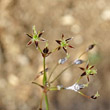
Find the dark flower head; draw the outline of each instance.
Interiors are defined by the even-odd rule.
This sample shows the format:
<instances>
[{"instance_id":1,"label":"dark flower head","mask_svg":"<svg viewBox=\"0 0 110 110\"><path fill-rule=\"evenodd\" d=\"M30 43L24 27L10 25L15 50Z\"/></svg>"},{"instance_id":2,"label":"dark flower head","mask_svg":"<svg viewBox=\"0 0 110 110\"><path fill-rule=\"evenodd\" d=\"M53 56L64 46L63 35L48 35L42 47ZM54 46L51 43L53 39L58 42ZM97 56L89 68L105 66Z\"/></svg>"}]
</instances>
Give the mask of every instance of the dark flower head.
<instances>
[{"instance_id":1,"label":"dark flower head","mask_svg":"<svg viewBox=\"0 0 110 110\"><path fill-rule=\"evenodd\" d=\"M45 39L41 37L44 31L40 32L37 33L35 26L33 26L33 34L32 35L28 34L25 34L30 38L32 39L27 43L27 46L32 45L30 44L35 43L37 49L38 45L38 42L41 41L47 41Z\"/></svg>"},{"instance_id":2,"label":"dark flower head","mask_svg":"<svg viewBox=\"0 0 110 110\"><path fill-rule=\"evenodd\" d=\"M67 43L71 40L73 39L71 38L64 39L64 35L62 33L62 39L60 40L56 40L56 41L60 46L58 48L59 51L62 47L63 49L67 54L67 47L71 48L75 48Z\"/></svg>"},{"instance_id":3,"label":"dark flower head","mask_svg":"<svg viewBox=\"0 0 110 110\"><path fill-rule=\"evenodd\" d=\"M43 50L42 55L44 57L46 57L52 53L53 52L49 51L48 44L48 42L46 42L46 46Z\"/></svg>"}]
</instances>

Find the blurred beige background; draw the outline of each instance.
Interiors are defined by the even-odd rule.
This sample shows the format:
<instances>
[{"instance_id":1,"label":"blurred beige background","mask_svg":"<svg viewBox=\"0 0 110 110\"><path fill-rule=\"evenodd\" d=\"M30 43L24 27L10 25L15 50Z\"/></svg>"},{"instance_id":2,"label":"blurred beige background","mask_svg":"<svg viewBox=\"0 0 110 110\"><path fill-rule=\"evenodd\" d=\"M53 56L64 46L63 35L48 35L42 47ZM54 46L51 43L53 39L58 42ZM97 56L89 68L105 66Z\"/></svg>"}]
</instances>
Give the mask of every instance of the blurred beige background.
<instances>
[{"instance_id":1,"label":"blurred beige background","mask_svg":"<svg viewBox=\"0 0 110 110\"><path fill-rule=\"evenodd\" d=\"M83 90L83 92L89 95L94 94L98 90L101 96L96 100L89 100L81 96L73 91L63 91L53 92L49 93L50 110L110 110L110 0L0 0L0 110L37 110L40 101L41 89L35 85L31 84L31 82L37 73L42 70L42 59L40 55L33 45L26 49L26 44L30 39L24 34L28 33L32 33L32 26L35 25L37 30L45 31L43 37L49 40L50 50L57 46L56 39L60 39L62 32L66 38L71 37L75 37L70 43L76 48L72 50L69 49L71 56L70 61L74 60L81 53L87 48L87 46L96 41L97 46L89 53L93 63L96 65L98 73L96 77L91 78L92 83L90 85L87 89ZM82 72L76 67L75 68L71 68L65 72L59 80L55 83L62 84L66 86L72 85L77 79ZM50 72L53 67L60 57L64 56L63 51L58 52L54 55L50 56L47 60L47 64ZM53 76L54 77L66 64L58 68ZM41 82L41 78L37 81ZM87 54L83 57L86 58ZM39 44L42 46L42 43Z\"/></svg>"}]
</instances>

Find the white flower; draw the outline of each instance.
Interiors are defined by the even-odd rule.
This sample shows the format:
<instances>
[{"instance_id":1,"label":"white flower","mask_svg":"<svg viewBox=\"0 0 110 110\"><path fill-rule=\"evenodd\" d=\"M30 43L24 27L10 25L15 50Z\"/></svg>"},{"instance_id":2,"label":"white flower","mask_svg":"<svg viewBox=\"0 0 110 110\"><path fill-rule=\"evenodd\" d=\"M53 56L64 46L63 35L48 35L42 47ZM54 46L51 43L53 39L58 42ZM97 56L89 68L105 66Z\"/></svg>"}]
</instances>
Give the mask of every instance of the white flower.
<instances>
[{"instance_id":1,"label":"white flower","mask_svg":"<svg viewBox=\"0 0 110 110\"><path fill-rule=\"evenodd\" d=\"M73 91L77 92L81 89L85 88L85 84L78 84L76 83L71 86L65 88L69 90L75 90Z\"/></svg>"},{"instance_id":2,"label":"white flower","mask_svg":"<svg viewBox=\"0 0 110 110\"><path fill-rule=\"evenodd\" d=\"M67 58L66 57L61 59L57 62L60 64L64 64L67 60Z\"/></svg>"},{"instance_id":3,"label":"white flower","mask_svg":"<svg viewBox=\"0 0 110 110\"><path fill-rule=\"evenodd\" d=\"M80 59L76 59L75 61L74 59L74 64L79 65L77 64L82 64L84 61Z\"/></svg>"}]
</instances>

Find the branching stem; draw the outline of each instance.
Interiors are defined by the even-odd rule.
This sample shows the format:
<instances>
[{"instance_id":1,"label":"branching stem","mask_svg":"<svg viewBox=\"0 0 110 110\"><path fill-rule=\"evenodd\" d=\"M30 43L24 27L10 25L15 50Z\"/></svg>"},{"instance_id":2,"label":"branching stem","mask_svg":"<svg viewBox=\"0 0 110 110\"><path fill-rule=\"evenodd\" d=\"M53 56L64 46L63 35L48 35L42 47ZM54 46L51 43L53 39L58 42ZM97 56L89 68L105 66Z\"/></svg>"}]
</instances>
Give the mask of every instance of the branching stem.
<instances>
[{"instance_id":1,"label":"branching stem","mask_svg":"<svg viewBox=\"0 0 110 110\"><path fill-rule=\"evenodd\" d=\"M70 67L74 65L75 64L71 64L68 66L60 72L58 76L54 77L56 78L54 79L49 83L51 84L52 83L61 76L64 71L65 71Z\"/></svg>"}]
</instances>

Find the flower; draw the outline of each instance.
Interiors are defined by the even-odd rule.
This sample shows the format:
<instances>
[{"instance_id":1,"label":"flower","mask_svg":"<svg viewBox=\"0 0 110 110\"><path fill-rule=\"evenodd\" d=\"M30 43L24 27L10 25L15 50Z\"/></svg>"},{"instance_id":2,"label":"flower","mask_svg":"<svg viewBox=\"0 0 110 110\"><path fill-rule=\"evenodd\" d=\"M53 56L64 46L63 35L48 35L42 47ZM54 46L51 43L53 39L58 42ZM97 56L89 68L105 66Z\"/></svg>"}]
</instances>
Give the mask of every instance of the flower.
<instances>
[{"instance_id":1,"label":"flower","mask_svg":"<svg viewBox=\"0 0 110 110\"><path fill-rule=\"evenodd\" d=\"M67 47L73 48L75 48L67 43L71 40L73 39L71 38L64 39L64 35L62 33L62 39L60 40L56 40L56 41L60 46L58 48L59 51L62 47L63 49L67 54Z\"/></svg>"},{"instance_id":2,"label":"flower","mask_svg":"<svg viewBox=\"0 0 110 110\"><path fill-rule=\"evenodd\" d=\"M53 52L50 52L48 47L46 46L43 50L42 56L45 57L46 57L52 53Z\"/></svg>"},{"instance_id":3,"label":"flower","mask_svg":"<svg viewBox=\"0 0 110 110\"><path fill-rule=\"evenodd\" d=\"M75 59L73 63L77 65L82 64L84 61L80 59Z\"/></svg>"},{"instance_id":4,"label":"flower","mask_svg":"<svg viewBox=\"0 0 110 110\"><path fill-rule=\"evenodd\" d=\"M71 86L65 88L67 89L72 90L74 90L76 92L80 91L79 90L84 88L88 86L88 84L80 84L76 83Z\"/></svg>"},{"instance_id":5,"label":"flower","mask_svg":"<svg viewBox=\"0 0 110 110\"><path fill-rule=\"evenodd\" d=\"M89 75L93 75L97 73L97 72L94 68L93 70L94 66L92 65L91 67L88 63L87 66L85 68L79 67L82 71L84 71L81 75L81 77L86 75L89 82Z\"/></svg>"},{"instance_id":6,"label":"flower","mask_svg":"<svg viewBox=\"0 0 110 110\"><path fill-rule=\"evenodd\" d=\"M38 45L38 42L41 41L47 41L45 39L41 37L43 33L43 30L42 32L38 32L37 34L35 26L33 26L33 34L32 35L28 34L25 34L30 38L32 39L27 43L27 46L32 45L30 44L35 43L37 49Z\"/></svg>"},{"instance_id":7,"label":"flower","mask_svg":"<svg viewBox=\"0 0 110 110\"><path fill-rule=\"evenodd\" d=\"M59 59L58 63L60 64L64 64L67 60L66 56L65 58Z\"/></svg>"}]
</instances>

